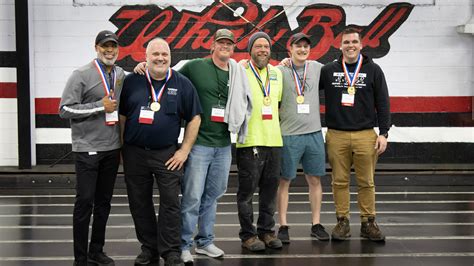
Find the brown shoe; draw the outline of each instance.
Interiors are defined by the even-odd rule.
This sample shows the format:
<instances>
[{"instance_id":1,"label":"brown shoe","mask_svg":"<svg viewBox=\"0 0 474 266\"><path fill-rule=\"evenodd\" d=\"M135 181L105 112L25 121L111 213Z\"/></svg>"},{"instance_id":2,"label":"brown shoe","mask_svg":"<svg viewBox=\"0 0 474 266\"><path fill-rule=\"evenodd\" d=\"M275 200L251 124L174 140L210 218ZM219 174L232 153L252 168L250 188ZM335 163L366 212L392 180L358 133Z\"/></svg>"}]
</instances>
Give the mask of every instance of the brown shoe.
<instances>
[{"instance_id":1,"label":"brown shoe","mask_svg":"<svg viewBox=\"0 0 474 266\"><path fill-rule=\"evenodd\" d=\"M349 221L347 217L337 217L337 223L335 227L333 228L331 236L332 239L342 241L351 236L350 231L350 225Z\"/></svg>"},{"instance_id":2,"label":"brown shoe","mask_svg":"<svg viewBox=\"0 0 474 266\"><path fill-rule=\"evenodd\" d=\"M379 242L385 241L385 237L382 233L377 224L375 221L375 217L368 217L368 221L366 222L361 222L361 231L360 236L364 238L367 238L372 241Z\"/></svg>"},{"instance_id":3,"label":"brown shoe","mask_svg":"<svg viewBox=\"0 0 474 266\"><path fill-rule=\"evenodd\" d=\"M275 249L279 249L282 248L282 241L276 237L274 233L264 233L266 234L259 235L259 239L263 241L267 247Z\"/></svg>"},{"instance_id":4,"label":"brown shoe","mask_svg":"<svg viewBox=\"0 0 474 266\"><path fill-rule=\"evenodd\" d=\"M257 251L261 251L265 250L265 245L262 241L257 238L257 236L252 236L252 237L242 242L242 247L254 252Z\"/></svg>"}]
</instances>

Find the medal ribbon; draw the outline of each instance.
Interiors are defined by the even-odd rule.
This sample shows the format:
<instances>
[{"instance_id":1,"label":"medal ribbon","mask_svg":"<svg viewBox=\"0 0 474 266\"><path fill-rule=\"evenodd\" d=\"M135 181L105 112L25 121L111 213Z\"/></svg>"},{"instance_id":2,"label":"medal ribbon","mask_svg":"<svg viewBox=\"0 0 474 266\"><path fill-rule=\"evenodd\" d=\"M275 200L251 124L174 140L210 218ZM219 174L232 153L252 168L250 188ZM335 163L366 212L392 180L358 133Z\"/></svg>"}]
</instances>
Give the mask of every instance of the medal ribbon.
<instances>
[{"instance_id":1,"label":"medal ribbon","mask_svg":"<svg viewBox=\"0 0 474 266\"><path fill-rule=\"evenodd\" d=\"M147 70L146 68L146 76L148 81L150 85L152 97L153 101L159 103L163 94L165 86L171 77L172 76L172 72L171 68L169 68L165 78L165 82L163 85L160 89L157 96L157 94L155 89L153 86L149 72L148 68Z\"/></svg>"},{"instance_id":2,"label":"medal ribbon","mask_svg":"<svg viewBox=\"0 0 474 266\"><path fill-rule=\"evenodd\" d=\"M362 65L363 58L361 54L359 54L359 56L358 60L356 64L356 68L353 75L350 75L344 60L343 59L342 65L344 72L348 85L348 87L353 87L354 85Z\"/></svg>"},{"instance_id":3,"label":"medal ribbon","mask_svg":"<svg viewBox=\"0 0 474 266\"><path fill-rule=\"evenodd\" d=\"M265 98L266 97L270 95L270 85L269 78L268 65L266 68L266 73L267 71L265 86L264 86L261 78L258 71L256 69L251 61L249 61L249 65L256 78L262 89Z\"/></svg>"},{"instance_id":4,"label":"medal ribbon","mask_svg":"<svg viewBox=\"0 0 474 266\"><path fill-rule=\"evenodd\" d=\"M295 83L296 92L298 96L300 96L304 94L304 90L306 82L305 83L307 71L307 62L305 62L303 73L303 79L301 83L301 81L298 74L292 61L290 61L291 66Z\"/></svg>"},{"instance_id":5,"label":"medal ribbon","mask_svg":"<svg viewBox=\"0 0 474 266\"><path fill-rule=\"evenodd\" d=\"M95 58L94 63L98 71L103 83L105 93L108 97L110 95L110 91L111 89L109 84L107 81L106 74L105 72L99 63L98 59L96 59ZM116 72L114 67L112 70L113 72L112 81L113 85L114 83L113 88L115 88L116 82Z\"/></svg>"}]
</instances>

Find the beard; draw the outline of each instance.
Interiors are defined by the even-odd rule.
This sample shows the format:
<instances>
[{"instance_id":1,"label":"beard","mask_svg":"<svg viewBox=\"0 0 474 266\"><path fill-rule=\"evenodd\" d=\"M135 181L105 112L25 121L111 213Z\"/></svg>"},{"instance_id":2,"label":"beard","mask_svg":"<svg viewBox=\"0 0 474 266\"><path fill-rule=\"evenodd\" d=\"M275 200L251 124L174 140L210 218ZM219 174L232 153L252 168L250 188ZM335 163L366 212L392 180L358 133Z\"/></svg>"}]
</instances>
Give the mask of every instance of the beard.
<instances>
[{"instance_id":1,"label":"beard","mask_svg":"<svg viewBox=\"0 0 474 266\"><path fill-rule=\"evenodd\" d=\"M267 66L269 62L270 56L270 54L264 57L259 56L256 54L252 54L251 57L253 61L256 65L257 67L261 69Z\"/></svg>"},{"instance_id":2,"label":"beard","mask_svg":"<svg viewBox=\"0 0 474 266\"><path fill-rule=\"evenodd\" d=\"M98 58L99 58L101 62L107 66L113 66L115 63L118 57L118 54L117 54L111 59L107 59L103 54L99 54L98 52Z\"/></svg>"}]
</instances>

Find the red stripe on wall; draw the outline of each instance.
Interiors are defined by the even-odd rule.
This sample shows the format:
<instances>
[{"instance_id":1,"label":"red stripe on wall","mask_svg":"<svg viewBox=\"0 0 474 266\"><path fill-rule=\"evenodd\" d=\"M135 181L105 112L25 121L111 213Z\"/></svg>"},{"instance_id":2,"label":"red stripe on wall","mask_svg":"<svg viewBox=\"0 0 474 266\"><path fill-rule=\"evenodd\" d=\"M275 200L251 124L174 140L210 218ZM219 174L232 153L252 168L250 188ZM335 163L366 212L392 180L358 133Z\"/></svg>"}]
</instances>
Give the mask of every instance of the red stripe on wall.
<instances>
[{"instance_id":1,"label":"red stripe on wall","mask_svg":"<svg viewBox=\"0 0 474 266\"><path fill-rule=\"evenodd\" d=\"M16 82L10 82L12 83L6 82L0 82L0 98L17 98L17 89Z\"/></svg>"},{"instance_id":2,"label":"red stripe on wall","mask_svg":"<svg viewBox=\"0 0 474 266\"><path fill-rule=\"evenodd\" d=\"M391 97L391 112L396 113L438 113L442 112L465 113L472 112L473 97ZM60 101L60 98L36 98L36 114L58 114L58 110ZM323 114L325 110L324 106L321 106L321 111Z\"/></svg>"},{"instance_id":3,"label":"red stripe on wall","mask_svg":"<svg viewBox=\"0 0 474 266\"><path fill-rule=\"evenodd\" d=\"M62 99L58 98L36 98L35 101L35 106L36 114L58 114L60 101Z\"/></svg>"},{"instance_id":4,"label":"red stripe on wall","mask_svg":"<svg viewBox=\"0 0 474 266\"><path fill-rule=\"evenodd\" d=\"M474 97L391 97L390 101L391 105L391 112L398 113L430 113L453 112L465 113L472 112L473 99Z\"/></svg>"}]
</instances>

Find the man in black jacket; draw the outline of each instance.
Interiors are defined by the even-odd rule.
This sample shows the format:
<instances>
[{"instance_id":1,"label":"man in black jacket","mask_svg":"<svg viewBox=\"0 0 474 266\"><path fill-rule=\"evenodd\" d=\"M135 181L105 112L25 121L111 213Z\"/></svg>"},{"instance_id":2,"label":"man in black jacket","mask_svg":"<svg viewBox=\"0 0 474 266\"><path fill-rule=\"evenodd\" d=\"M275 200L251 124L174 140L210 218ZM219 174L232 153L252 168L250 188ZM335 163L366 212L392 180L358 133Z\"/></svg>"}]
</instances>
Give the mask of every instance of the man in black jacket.
<instances>
[{"instance_id":1,"label":"man in black jacket","mask_svg":"<svg viewBox=\"0 0 474 266\"><path fill-rule=\"evenodd\" d=\"M355 171L358 188L358 201L361 219L361 237L367 238L373 241L384 241L385 238L375 221L375 197L374 174L378 156L384 152L387 146L388 131L390 127L390 117L389 96L384 74L379 66L366 56L361 54L362 45L359 33L355 28L347 28L342 33L341 47L342 55L339 59L324 66L321 71L320 88L325 90L326 110L326 124L328 128L326 139L328 159L332 169L332 186L337 218L337 224L332 232L332 240L344 240L350 236L349 216L350 204L350 195L349 191L351 166L353 165ZM373 129L378 123L379 135Z\"/></svg>"}]
</instances>

